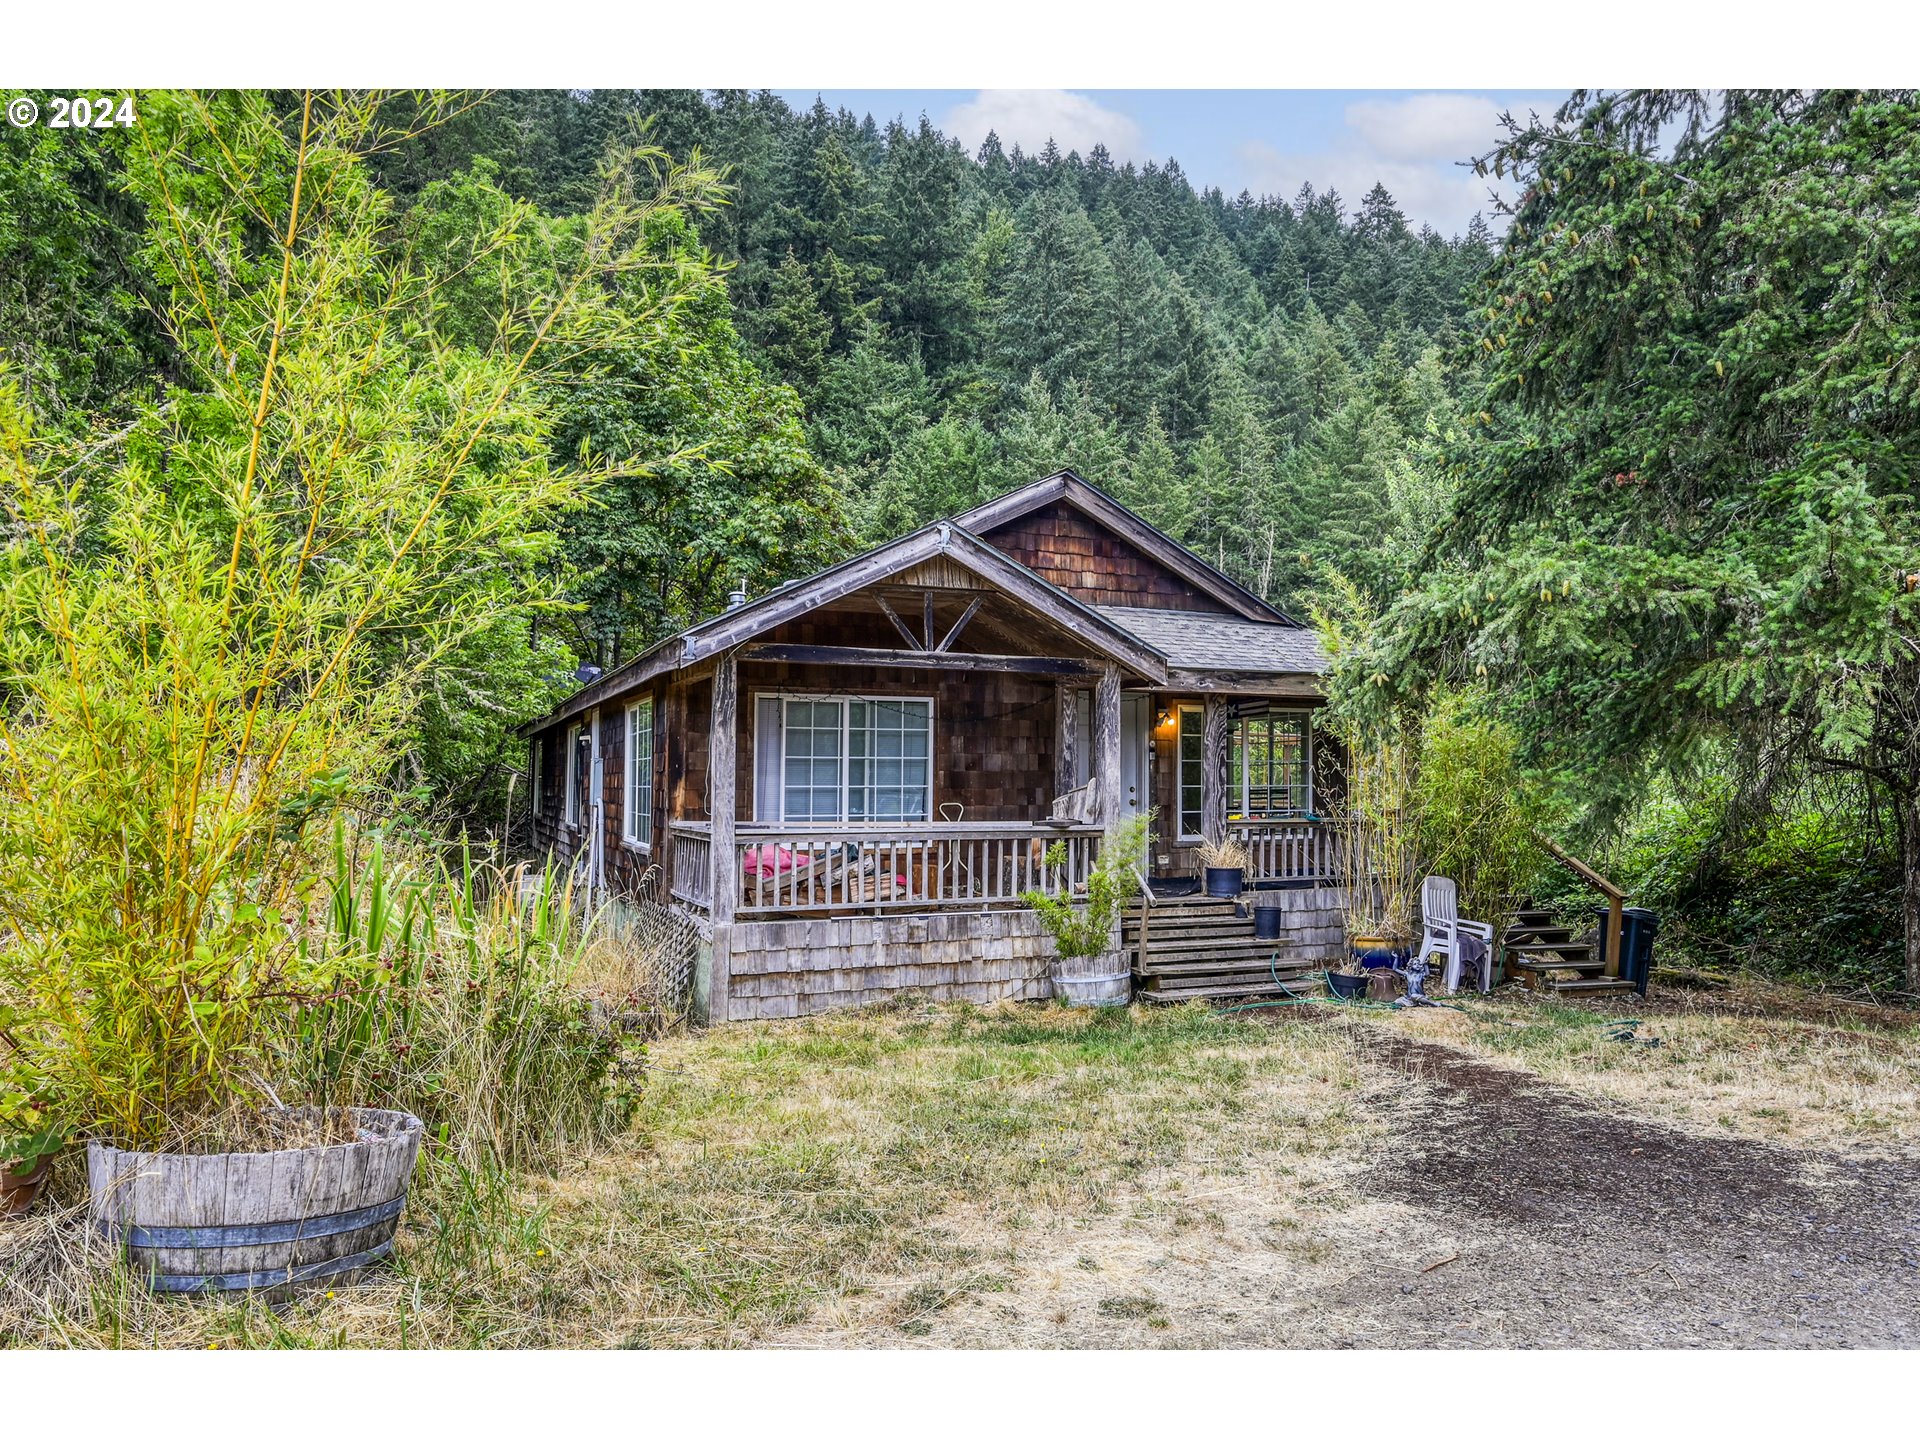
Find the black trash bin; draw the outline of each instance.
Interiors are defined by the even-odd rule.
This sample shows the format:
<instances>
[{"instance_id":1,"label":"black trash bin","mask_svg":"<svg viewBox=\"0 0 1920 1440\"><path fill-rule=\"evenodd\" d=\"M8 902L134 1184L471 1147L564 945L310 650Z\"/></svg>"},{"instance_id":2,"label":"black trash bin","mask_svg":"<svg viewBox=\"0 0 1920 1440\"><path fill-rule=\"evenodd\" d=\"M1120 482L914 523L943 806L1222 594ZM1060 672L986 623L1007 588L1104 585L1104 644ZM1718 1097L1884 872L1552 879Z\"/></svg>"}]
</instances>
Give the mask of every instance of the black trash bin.
<instances>
[{"instance_id":1,"label":"black trash bin","mask_svg":"<svg viewBox=\"0 0 1920 1440\"><path fill-rule=\"evenodd\" d=\"M1620 977L1631 981L1640 995L1645 996L1650 978L1653 941L1658 929L1658 916L1648 908L1628 906L1622 910L1622 956L1619 968ZM1608 910L1597 907L1593 912L1599 923L1599 937L1595 951L1603 961L1608 959Z\"/></svg>"}]
</instances>

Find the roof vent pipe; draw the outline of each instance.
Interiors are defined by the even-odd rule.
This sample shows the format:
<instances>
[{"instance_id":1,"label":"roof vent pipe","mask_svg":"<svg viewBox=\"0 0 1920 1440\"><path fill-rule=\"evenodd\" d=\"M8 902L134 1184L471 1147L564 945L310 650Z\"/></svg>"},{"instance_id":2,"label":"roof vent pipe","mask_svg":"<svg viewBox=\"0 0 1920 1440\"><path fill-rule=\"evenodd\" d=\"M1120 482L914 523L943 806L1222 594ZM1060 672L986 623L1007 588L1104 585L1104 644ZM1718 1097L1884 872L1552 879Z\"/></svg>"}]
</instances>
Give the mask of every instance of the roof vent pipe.
<instances>
[{"instance_id":1,"label":"roof vent pipe","mask_svg":"<svg viewBox=\"0 0 1920 1440\"><path fill-rule=\"evenodd\" d=\"M728 611L738 610L746 605L748 599L748 595L744 585L733 589L729 594L727 607Z\"/></svg>"}]
</instances>

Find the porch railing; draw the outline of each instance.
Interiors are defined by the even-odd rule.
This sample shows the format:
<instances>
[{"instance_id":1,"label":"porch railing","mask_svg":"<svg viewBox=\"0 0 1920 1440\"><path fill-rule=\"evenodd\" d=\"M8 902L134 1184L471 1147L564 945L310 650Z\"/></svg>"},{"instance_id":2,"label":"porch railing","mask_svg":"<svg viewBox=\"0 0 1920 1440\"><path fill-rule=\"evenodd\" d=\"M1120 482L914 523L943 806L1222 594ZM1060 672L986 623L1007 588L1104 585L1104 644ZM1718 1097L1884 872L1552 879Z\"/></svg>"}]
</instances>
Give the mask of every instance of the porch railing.
<instances>
[{"instance_id":1,"label":"porch railing","mask_svg":"<svg viewBox=\"0 0 1920 1440\"><path fill-rule=\"evenodd\" d=\"M1311 820L1229 822L1229 832L1246 846L1249 853L1248 880L1330 881L1336 878L1332 828Z\"/></svg>"},{"instance_id":2,"label":"porch railing","mask_svg":"<svg viewBox=\"0 0 1920 1440\"><path fill-rule=\"evenodd\" d=\"M671 896L704 910L712 907L711 837L707 829L676 822L669 829L671 852Z\"/></svg>"},{"instance_id":3,"label":"porch railing","mask_svg":"<svg viewBox=\"0 0 1920 1440\"><path fill-rule=\"evenodd\" d=\"M736 833L731 873L739 885L736 915L974 909L1016 905L1028 889L1052 893L1084 887L1102 838L1098 827L936 823L893 828L809 827L742 824ZM704 824L675 824L676 847L685 838L687 850L676 848L674 894L695 905L711 906L711 889L699 894L681 876L682 857L705 878L712 871L701 863L710 852L710 829ZM1049 866L1044 857L1056 841L1064 848L1063 864Z\"/></svg>"}]
</instances>

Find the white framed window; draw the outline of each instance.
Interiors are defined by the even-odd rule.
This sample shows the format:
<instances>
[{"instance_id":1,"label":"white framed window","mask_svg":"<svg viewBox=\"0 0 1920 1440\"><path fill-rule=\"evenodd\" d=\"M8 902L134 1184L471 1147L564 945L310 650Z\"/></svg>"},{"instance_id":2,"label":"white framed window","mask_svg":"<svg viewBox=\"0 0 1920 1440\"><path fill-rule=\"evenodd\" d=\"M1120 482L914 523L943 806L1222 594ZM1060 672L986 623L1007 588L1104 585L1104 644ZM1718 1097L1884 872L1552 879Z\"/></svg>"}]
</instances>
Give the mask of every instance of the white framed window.
<instances>
[{"instance_id":1,"label":"white framed window","mask_svg":"<svg viewBox=\"0 0 1920 1440\"><path fill-rule=\"evenodd\" d=\"M536 816L543 807L544 797L542 788L545 735L534 737L531 746L530 778L532 806Z\"/></svg>"},{"instance_id":2,"label":"white framed window","mask_svg":"<svg viewBox=\"0 0 1920 1440\"><path fill-rule=\"evenodd\" d=\"M581 726L575 725L568 728L565 741L563 812L564 822L570 826L577 826L579 822L580 801L579 786L580 779L579 752L583 732Z\"/></svg>"},{"instance_id":3,"label":"white framed window","mask_svg":"<svg viewBox=\"0 0 1920 1440\"><path fill-rule=\"evenodd\" d=\"M1308 713L1271 711L1237 717L1231 724L1226 800L1229 820L1260 820L1291 817L1311 811L1311 731ZM1178 709L1178 795L1180 838L1184 841L1202 840L1202 799L1204 788L1204 709L1198 705L1181 705Z\"/></svg>"},{"instance_id":4,"label":"white framed window","mask_svg":"<svg viewBox=\"0 0 1920 1440\"><path fill-rule=\"evenodd\" d=\"M1273 711L1240 717L1235 723L1228 790L1231 818L1255 820L1290 817L1310 811L1311 801L1309 716L1304 712Z\"/></svg>"},{"instance_id":5,"label":"white framed window","mask_svg":"<svg viewBox=\"0 0 1920 1440\"><path fill-rule=\"evenodd\" d=\"M623 835L628 842L644 847L650 845L653 792L653 742L654 720L652 698L646 698L627 708L624 758L625 776L623 803Z\"/></svg>"},{"instance_id":6,"label":"white framed window","mask_svg":"<svg viewBox=\"0 0 1920 1440\"><path fill-rule=\"evenodd\" d=\"M921 822L931 819L933 702L928 697L763 694L756 697L755 748L755 819L799 824Z\"/></svg>"},{"instance_id":7,"label":"white framed window","mask_svg":"<svg viewBox=\"0 0 1920 1440\"><path fill-rule=\"evenodd\" d=\"M1177 714L1177 767L1179 834L1181 840L1199 840L1204 838L1202 822L1205 759L1204 752L1204 707L1197 705L1180 705Z\"/></svg>"}]
</instances>

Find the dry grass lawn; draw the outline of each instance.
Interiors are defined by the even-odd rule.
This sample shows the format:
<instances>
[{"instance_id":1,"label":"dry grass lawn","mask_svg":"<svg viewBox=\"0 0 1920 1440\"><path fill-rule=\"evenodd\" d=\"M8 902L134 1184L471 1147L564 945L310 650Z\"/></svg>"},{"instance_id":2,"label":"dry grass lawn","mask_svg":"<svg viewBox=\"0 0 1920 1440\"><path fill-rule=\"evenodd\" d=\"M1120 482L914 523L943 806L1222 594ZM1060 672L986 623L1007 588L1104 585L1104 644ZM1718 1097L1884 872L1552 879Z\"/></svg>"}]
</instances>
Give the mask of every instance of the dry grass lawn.
<instances>
[{"instance_id":1,"label":"dry grass lawn","mask_svg":"<svg viewBox=\"0 0 1920 1440\"><path fill-rule=\"evenodd\" d=\"M1350 1302L1360 1266L1378 1286L1383 1253L1413 1281L1462 1242L1430 1217L1369 1195L1356 1179L1387 1152L1409 1078L1369 1058L1368 1026L1438 1042L1622 1110L1704 1133L1738 1132L1821 1154L1867 1146L1897 1150L1920 1138L1920 1047L1906 1022L1753 991L1608 1008L1555 1004L1520 995L1465 1000L1459 1010L1215 1014L1199 1008L1094 1013L1012 1003L988 1009L923 1004L678 1035L655 1045L645 1104L628 1136L500 1199L445 1191L412 1208L396 1267L370 1283L281 1303L154 1301L104 1265L77 1270L58 1304L0 1300L0 1344L209 1346L794 1346L1305 1345L1392 1338ZM77 1222L48 1217L0 1235L0 1290L33 1268L31 1235L76 1238Z\"/></svg>"},{"instance_id":2,"label":"dry grass lawn","mask_svg":"<svg viewBox=\"0 0 1920 1440\"><path fill-rule=\"evenodd\" d=\"M1650 1002L1559 1002L1509 987L1493 997L1462 997L1458 1009L1423 1010L1414 1015L1356 1012L1395 1031L1443 1043L1492 1063L1533 1074L1581 1095L1698 1133L1732 1134L1814 1148L1898 1147L1920 1141L1920 1028L1913 1013L1825 999L1793 988L1748 981L1721 992L1654 988Z\"/></svg>"}]
</instances>

